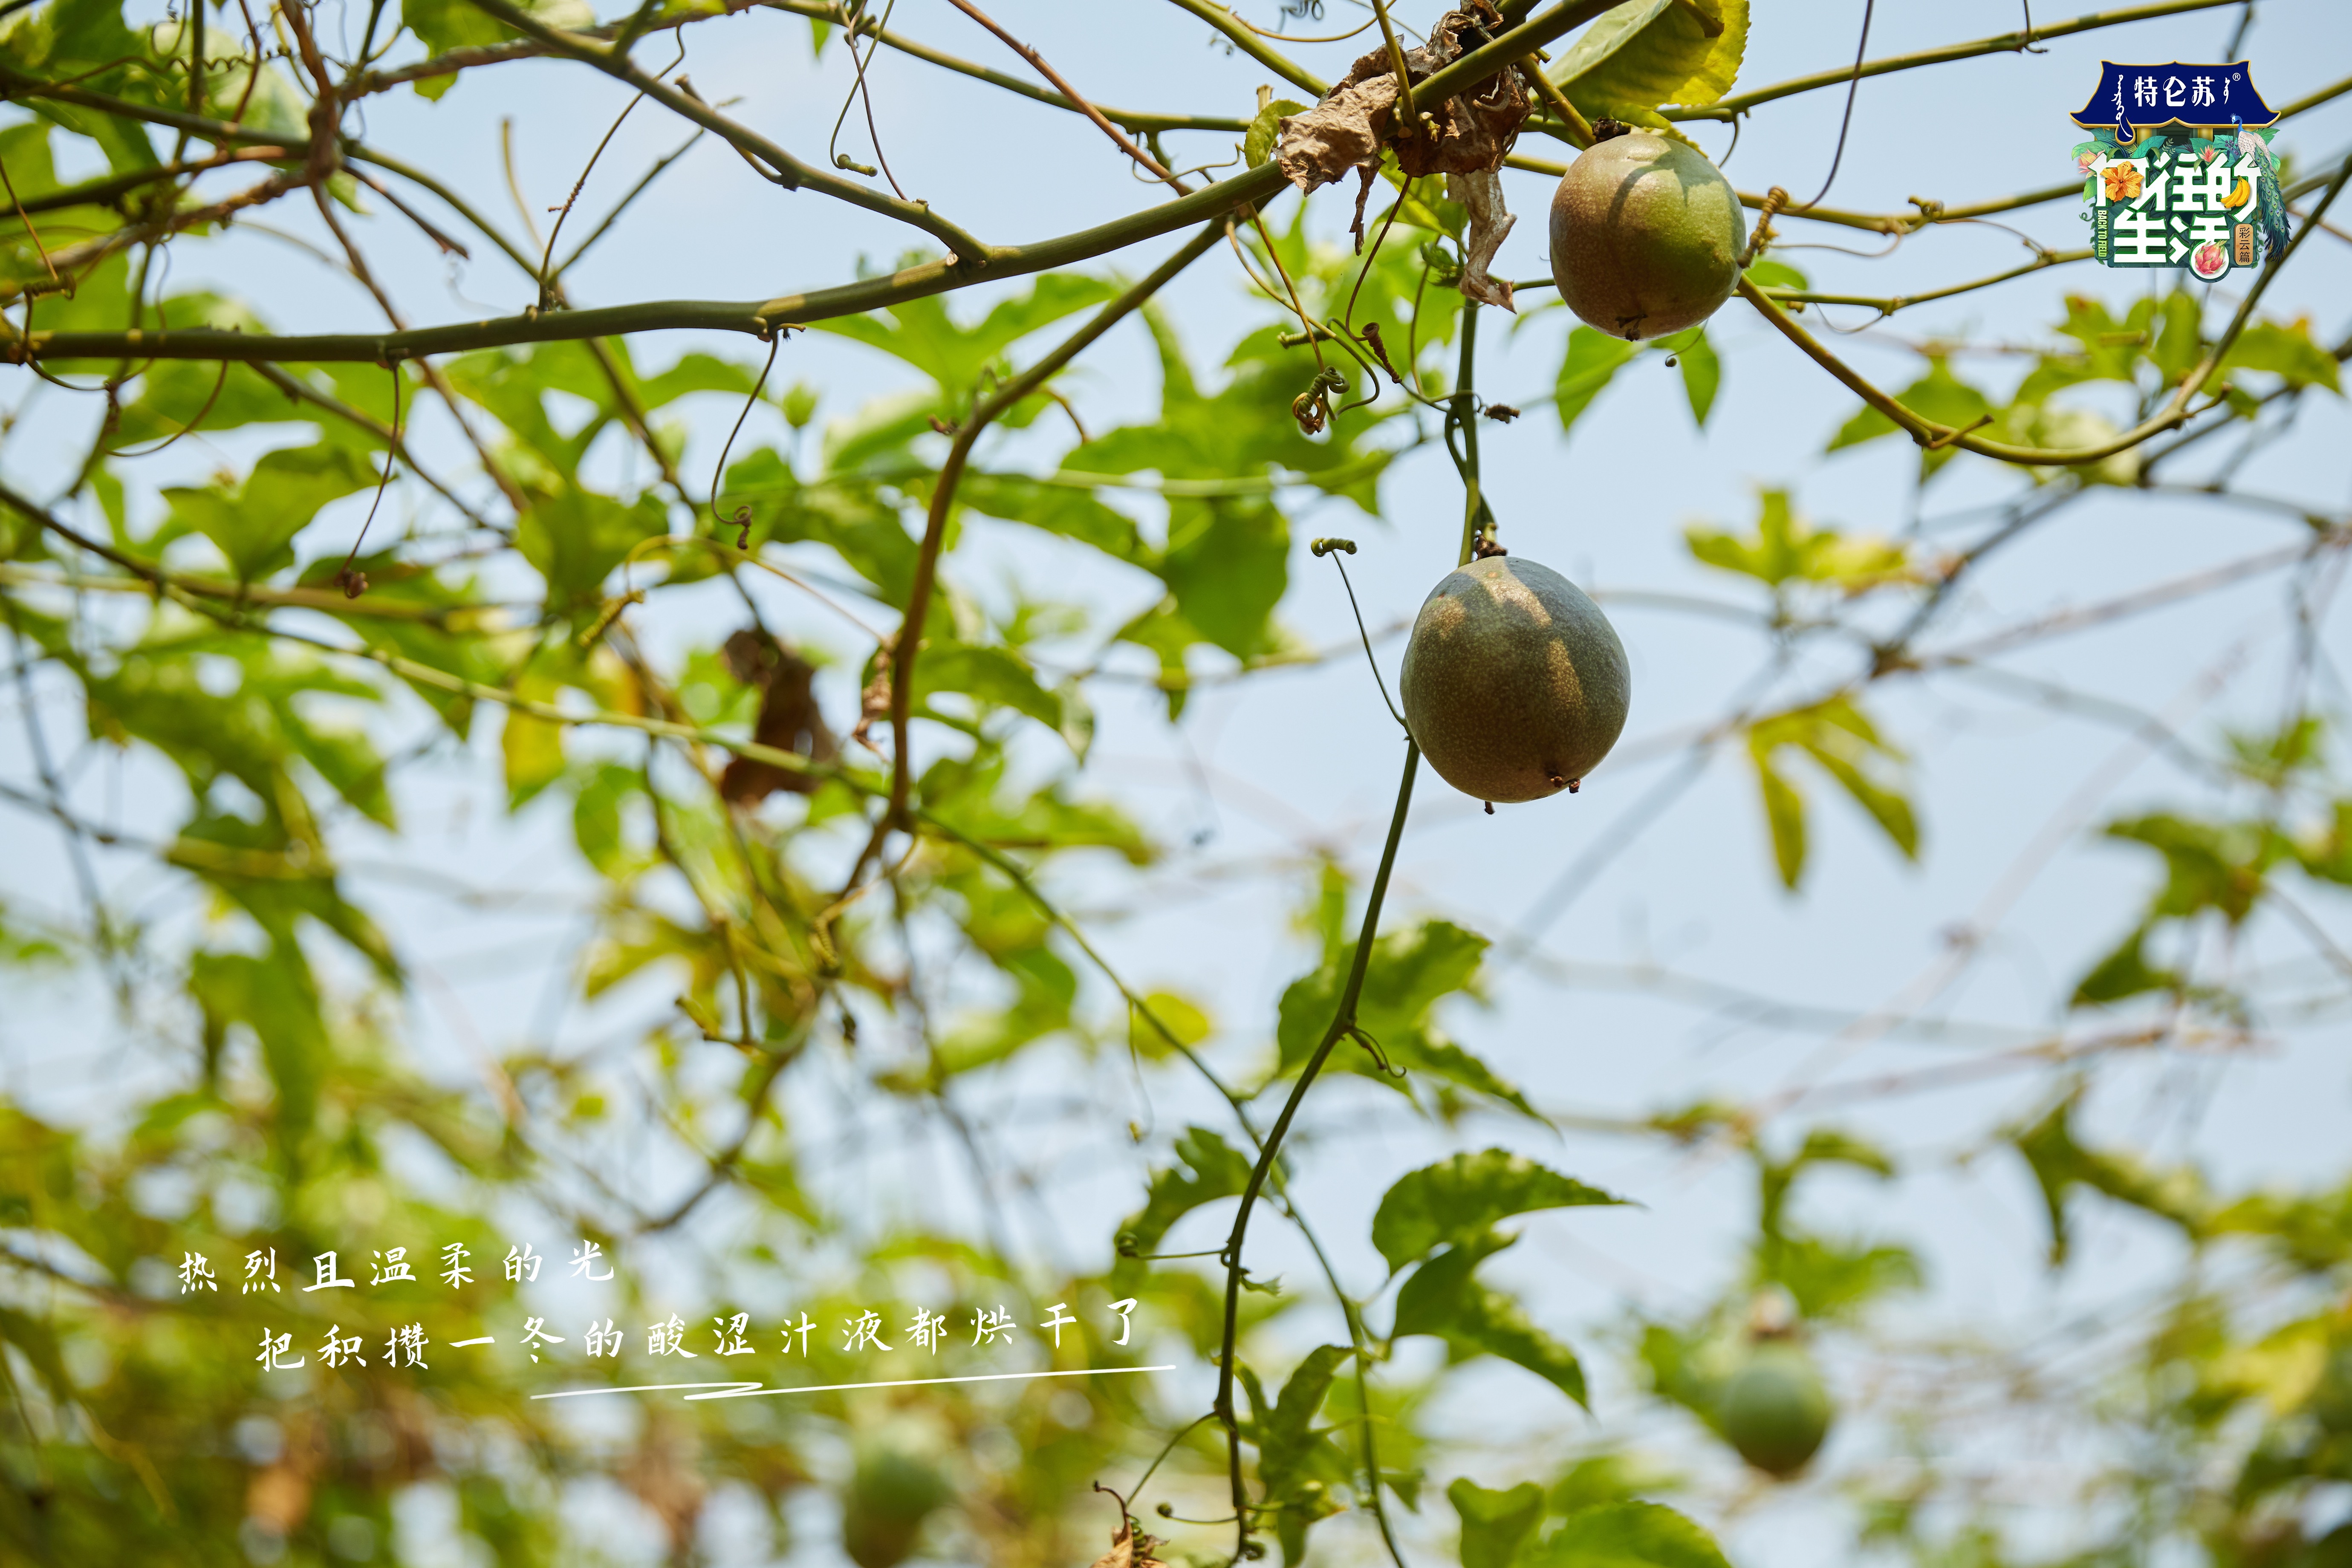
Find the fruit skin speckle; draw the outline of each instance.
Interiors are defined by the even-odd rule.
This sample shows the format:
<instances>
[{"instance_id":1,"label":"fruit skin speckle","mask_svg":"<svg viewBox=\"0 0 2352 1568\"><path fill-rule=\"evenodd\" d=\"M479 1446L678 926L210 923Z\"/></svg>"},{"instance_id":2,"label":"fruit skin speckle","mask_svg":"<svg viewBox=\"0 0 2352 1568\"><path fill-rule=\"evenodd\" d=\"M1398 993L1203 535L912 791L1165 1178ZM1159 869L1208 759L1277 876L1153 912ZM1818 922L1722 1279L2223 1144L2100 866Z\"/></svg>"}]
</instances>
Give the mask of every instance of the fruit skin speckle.
<instances>
[{"instance_id":1,"label":"fruit skin speckle","mask_svg":"<svg viewBox=\"0 0 2352 1568\"><path fill-rule=\"evenodd\" d=\"M1802 1468L1822 1443L1833 1416L1830 1398L1810 1357L1794 1344L1767 1342L1753 1349L1745 1363L1724 1386L1717 1414L1724 1436L1749 1464L1783 1479Z\"/></svg>"},{"instance_id":2,"label":"fruit skin speckle","mask_svg":"<svg viewBox=\"0 0 2352 1568\"><path fill-rule=\"evenodd\" d=\"M1659 134L1635 132L1596 143L1571 163L1555 193L1550 214L1550 250L1554 278L1564 301L1586 322L1611 335L1630 340L1656 337L1684 330L1709 318L1737 288L1746 234L1740 202L1734 188L1700 152Z\"/></svg>"},{"instance_id":3,"label":"fruit skin speckle","mask_svg":"<svg viewBox=\"0 0 2352 1568\"><path fill-rule=\"evenodd\" d=\"M1479 800L1508 803L1543 798L1571 787L1605 756L1624 727L1630 695L1630 673L1622 644L1598 606L1563 575L1526 557L1497 555L1476 561L1441 580L1419 612L1405 655L1400 682L1407 726L1432 766L1452 786Z\"/></svg>"}]
</instances>

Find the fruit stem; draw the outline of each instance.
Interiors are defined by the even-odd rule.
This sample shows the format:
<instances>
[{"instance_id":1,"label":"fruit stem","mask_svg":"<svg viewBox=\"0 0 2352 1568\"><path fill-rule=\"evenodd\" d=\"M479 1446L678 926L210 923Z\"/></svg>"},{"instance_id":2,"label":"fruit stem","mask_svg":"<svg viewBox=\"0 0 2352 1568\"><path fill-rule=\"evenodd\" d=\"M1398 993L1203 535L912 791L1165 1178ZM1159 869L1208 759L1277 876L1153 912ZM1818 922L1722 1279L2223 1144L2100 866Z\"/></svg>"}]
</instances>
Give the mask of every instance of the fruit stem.
<instances>
[{"instance_id":1,"label":"fruit stem","mask_svg":"<svg viewBox=\"0 0 2352 1568\"><path fill-rule=\"evenodd\" d=\"M1418 122L1414 116L1412 84L1404 53L1389 18L1385 0L1370 0L1383 37L1386 49L1398 86L1398 94L1391 121L1401 140L1411 140L1418 129Z\"/></svg>"},{"instance_id":2,"label":"fruit stem","mask_svg":"<svg viewBox=\"0 0 2352 1568\"><path fill-rule=\"evenodd\" d=\"M1465 514L1456 565L1458 570L1472 561L1478 537L1482 504L1478 437L1474 403L1475 361L1478 304L1465 298L1463 310L1459 368L1451 416L1465 434L1466 457L1462 466L1465 488Z\"/></svg>"}]
</instances>

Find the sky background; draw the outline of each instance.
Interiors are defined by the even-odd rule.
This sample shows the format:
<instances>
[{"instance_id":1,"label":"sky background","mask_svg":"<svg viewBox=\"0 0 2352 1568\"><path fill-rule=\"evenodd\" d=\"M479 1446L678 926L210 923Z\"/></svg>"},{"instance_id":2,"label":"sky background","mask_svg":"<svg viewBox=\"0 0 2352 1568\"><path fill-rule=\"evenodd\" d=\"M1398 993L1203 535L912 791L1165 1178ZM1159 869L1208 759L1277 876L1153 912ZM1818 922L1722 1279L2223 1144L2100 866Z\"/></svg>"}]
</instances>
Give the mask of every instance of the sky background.
<instances>
[{"instance_id":1,"label":"sky background","mask_svg":"<svg viewBox=\"0 0 2352 1568\"><path fill-rule=\"evenodd\" d=\"M1745 761L1727 750L1638 832L1628 821L1685 757L1677 740L1727 710L1768 651L1749 627L1619 596L1641 592L1759 603L1684 550L1685 525L1752 528L1759 487L1788 487L1811 518L1860 532L1937 531L2017 491L2016 473L1962 458L1918 500L1905 441L1822 456L1854 401L1736 300L1713 323L1725 384L1704 432L1658 356L1640 357L1565 437L1547 404L1570 319L1531 292L1518 321L1483 318L1481 389L1529 413L1481 433L1486 486L1511 552L1564 570L1608 606L1633 660L1634 712L1618 752L1575 796L1483 813L1423 770L1390 907L1531 942L1530 958L1493 973L1490 1006L1449 1011L1454 1033L1549 1111L1600 1118L1770 1093L1822 1074L1824 1031L1759 1027L1633 984L1628 968L1650 963L1775 999L1859 1013L1886 1004L1946 957L1948 931L2030 870L1936 1016L2012 1030L2055 1028L2073 980L2119 937L2151 886L2153 858L2082 831L2116 815L2198 800L2199 784L2125 732L1959 680L1882 684L1871 708L1913 761L1925 849L1907 865L1853 806L1808 779L1813 850L1801 896L1780 889ZM1061 883L1129 979L1197 998L1219 1022L1219 1060L1261 1061L1278 994L1311 961L1292 923L1317 850L1370 873L1401 761L1399 738L1359 657L1200 690L1176 727L1149 687L1101 680L1088 786L1132 811L1171 850L1147 877L1082 871ZM669 1007L661 984L634 985L593 1010L551 1004L584 931L559 801L504 818L488 723L469 767L441 760L408 784L403 839L342 827L361 895L416 962L405 1033L434 1073L470 1077L482 1053L551 1037L576 1049L631 1037ZM1638 1199L1643 1207L1539 1217L1496 1268L1547 1326L1592 1353L1630 1306L1670 1315L1709 1300L1753 1219L1752 1175L1737 1160L1483 1114L1449 1131L1412 1120L1395 1097L1352 1079L1319 1089L1302 1137L1306 1196L1360 1288L1379 1279L1364 1225L1389 1179L1449 1148L1504 1143ZM2024 1074L1844 1109L1801 1101L1775 1139L1819 1121L1861 1125L1906 1162L1897 1186L1825 1175L1806 1204L1921 1248L1930 1288L1894 1314L1916 1335L2022 1339L2169 1277L2174 1243L2142 1221L2086 1212L2069 1271L2045 1273L2040 1198L2013 1156L1958 1157L2048 1098L2050 1079ZM1862 83L1829 205L1873 211L1990 198L2061 181L2099 60L2219 60L2242 10L2234 5ZM780 192L709 141L688 154L568 280L574 302L768 298L892 264L909 232L812 195ZM885 50L870 80L889 162L906 189L993 242L1043 238L1153 202L1085 122ZM2281 1025L2259 1055L2111 1070L2090 1108L2096 1132L2156 1160L2195 1159L2226 1186L2341 1172L2352 1093L2340 1017ZM2112 627L2032 647L2003 668L2168 714L2185 735L2275 721L2285 665L2283 577L2273 574ZM2299 522L2195 498L2115 492L2079 502L1971 581L1940 643L2295 542ZM396 91L367 101L364 131L512 226L498 145L510 116L521 188L536 208L560 202L626 93L577 68L526 61L471 74L437 103ZM1091 1268L1169 1136L1209 1110L1181 1080L1155 1076L1148 1113L1120 1074L1037 1071L982 1096L1000 1126L1032 1122L1050 1217L1023 1225L1039 1257ZM1452 561L1462 503L1434 446L1396 465L1376 521L1339 501L1295 504L1286 626L1322 647L1353 634L1346 596L1309 538L1351 536L1353 583L1392 690L1403 625ZM1094 98L1124 107L1248 116L1267 73L1175 6L1001 3L992 12ZM124 1072L184 1070L82 988L14 983L0 1001L0 1090L54 1114L102 1121ZM1780 255L1827 289L1884 295L1971 279L2025 259L2021 235L2057 248L2084 244L2079 203L2063 202L1905 238L1784 222ZM814 162L846 82L840 44L813 60L804 21L760 11L689 28L686 69L705 96ZM1923 340L2046 343L2068 290L2126 306L2153 278L2083 264L1908 312L1835 345L1884 386L1908 383ZM1481 1374L1445 1421L1496 1443L1480 1479L1498 1486L1604 1434L1684 1437L1596 1353L1593 1421L1513 1367ZM360 289L257 223L173 251L172 286L238 296L280 331L340 330L377 319ZM1884 1429L1855 1420L1833 1433L1820 1479L1764 1496L1704 1446L1683 1445L1742 1568L1815 1562L1839 1473L1880 1460ZM962 589L1003 603L1008 584L1085 605L1106 631L1157 595L1143 575L1026 530L979 521L952 568ZM415 323L514 311L533 289L487 246L456 264L395 218L365 225L368 252ZM1689 126L1738 186L1811 193L1827 175L1845 95L1830 89L1769 105L1739 131ZM2262 0L2242 53L2274 106L2334 80L2352 59L2352 12L2335 0ZM2321 394L2244 474L2247 487L2342 513L2352 419ZM1850 62L1859 4L1759 5L1741 88ZM1267 312L1223 252L1213 252L1164 295L1199 369ZM814 332L788 342L774 375L822 389L818 425L910 384L903 365ZM1117 329L1062 384L1094 429L1150 415L1157 375L1139 324ZM2264 302L2332 344L2347 329L2352 246L2315 236ZM177 777L140 760L87 766L77 791L104 820L168 826L182 806ZM10 477L49 494L89 429L89 409L46 397L0 447ZM56 836L14 812L0 819L0 899L52 910L72 903ZM2015 27L2014 5L1878 5L1872 58ZM761 584L770 621L835 658L818 687L837 731L848 728L861 650L822 609ZM844 1203L948 1203L923 1161L869 1151L831 1178ZM614 137L567 234L684 134L648 107ZM282 429L188 440L146 467L154 485L192 482L289 438ZM1020 62L938 0L907 0L891 26L1003 70ZM716 587L674 598L644 633L670 649L715 643L739 615ZM1511 172L1504 185L1519 220L1495 273L1541 277L1548 180ZM1895 1037L1837 1057L1833 1079L1862 1079L1951 1060L1956 1045ZM2294 119L2276 142L2304 170L2352 144L2352 99ZM204 912L127 856L105 868L184 939ZM713 395L689 401L689 475L707 475L736 405ZM633 345L641 370L701 348L757 363L753 343L668 332ZM1046 421L987 454L990 466L1049 468L1065 434ZM454 921L425 873L517 895ZM1833 1382L1854 1394L1890 1368L1828 1345ZM2309 951L2257 923L2245 955L2307 965ZM1985 354L1958 361L1963 374L1999 388L2030 362ZM29 776L21 725L0 725L0 778ZM1305 1277L1272 1226L1253 1236L1265 1270ZM1231 136L1171 137L1187 164L1227 158ZM1811 691L1851 668L1817 658L1773 689ZM1296 51L1335 79L1365 40ZM348 542L334 510L303 540L306 560ZM1622 843L1568 902L1550 895L1601 847ZM268 223L317 243L316 215L285 203ZM1163 238L1109 261L1132 278L1174 247ZM1172 1375L1172 1404L1208 1389L1212 1367ZM1309 225L1338 235L1347 204L1324 194ZM782 420L758 411L741 442L784 440ZM74 746L79 719L51 703L52 739ZM1207 1246L1222 1206L1171 1238ZM1317 33L1353 25L1354 7L1331 0ZM410 703L391 732L420 739L426 718ZM455 443L418 416L446 471ZM2341 938L2352 907L2315 907ZM729 1246L723 1213L694 1245ZM649 1191L684 1175L649 1160ZM1026 764L1067 765L1042 739ZM968 319L1003 289L956 299ZM2055 1541L2065 1520L2020 1516Z\"/></svg>"}]
</instances>

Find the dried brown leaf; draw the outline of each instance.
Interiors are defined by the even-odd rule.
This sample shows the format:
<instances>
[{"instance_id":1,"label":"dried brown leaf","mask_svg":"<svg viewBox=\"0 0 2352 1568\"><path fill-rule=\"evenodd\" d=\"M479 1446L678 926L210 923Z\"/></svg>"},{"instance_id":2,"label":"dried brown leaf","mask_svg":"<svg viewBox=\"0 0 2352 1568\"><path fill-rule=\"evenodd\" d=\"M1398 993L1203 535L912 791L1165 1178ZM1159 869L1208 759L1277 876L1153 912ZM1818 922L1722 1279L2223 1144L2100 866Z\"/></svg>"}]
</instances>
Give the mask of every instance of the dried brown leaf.
<instances>
[{"instance_id":1,"label":"dried brown leaf","mask_svg":"<svg viewBox=\"0 0 2352 1568\"><path fill-rule=\"evenodd\" d=\"M791 647L765 633L747 627L731 635L722 647L720 658L736 679L763 690L754 737L756 743L824 763L836 756L836 743L812 691L814 668ZM720 778L720 796L737 806L754 806L777 789L812 795L822 782L818 778L761 761L738 756L729 763Z\"/></svg>"},{"instance_id":2,"label":"dried brown leaf","mask_svg":"<svg viewBox=\"0 0 2352 1568\"><path fill-rule=\"evenodd\" d=\"M1123 1523L1108 1552L1096 1561L1091 1568L1167 1568L1150 1551L1158 1542L1150 1536L1132 1537L1129 1526Z\"/></svg>"},{"instance_id":3,"label":"dried brown leaf","mask_svg":"<svg viewBox=\"0 0 2352 1568\"><path fill-rule=\"evenodd\" d=\"M1467 208L1469 222L1465 242L1465 269L1456 285L1465 297L1516 312L1511 282L1488 276L1487 268L1517 220L1507 209L1498 174L1491 169L1447 174L1448 195Z\"/></svg>"},{"instance_id":4,"label":"dried brown leaf","mask_svg":"<svg viewBox=\"0 0 2352 1568\"><path fill-rule=\"evenodd\" d=\"M1392 146L1406 175L1490 172L1500 166L1532 109L1516 65L1436 105L1418 105L1422 124L1395 125L1397 86L1391 59L1383 47L1362 55L1319 104L1280 121L1276 163L1303 193L1336 181L1349 169L1376 167L1383 146ZM1500 16L1479 0L1476 10L1450 10L1432 28L1428 44L1403 52L1408 77L1417 84L1490 37L1500 26Z\"/></svg>"}]
</instances>

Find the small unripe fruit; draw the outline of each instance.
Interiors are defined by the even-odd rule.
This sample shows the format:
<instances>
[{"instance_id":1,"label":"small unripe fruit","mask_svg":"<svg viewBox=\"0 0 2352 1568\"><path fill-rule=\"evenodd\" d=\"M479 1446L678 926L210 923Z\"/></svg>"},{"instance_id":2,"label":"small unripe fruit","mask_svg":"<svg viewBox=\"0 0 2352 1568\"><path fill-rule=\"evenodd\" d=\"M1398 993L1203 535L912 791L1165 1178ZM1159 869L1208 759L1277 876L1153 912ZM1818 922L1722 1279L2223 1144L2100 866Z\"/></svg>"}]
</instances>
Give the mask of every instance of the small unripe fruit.
<instances>
[{"instance_id":1,"label":"small unripe fruit","mask_svg":"<svg viewBox=\"0 0 2352 1568\"><path fill-rule=\"evenodd\" d=\"M891 1447L876 1446L860 1452L844 1502L842 1526L844 1548L858 1568L893 1568L912 1553L923 1525L930 1513L948 1500L952 1492L945 1477L928 1461Z\"/></svg>"},{"instance_id":2,"label":"small unripe fruit","mask_svg":"<svg viewBox=\"0 0 2352 1568\"><path fill-rule=\"evenodd\" d=\"M1550 214L1550 250L1554 278L1563 300L1584 321L1613 336L1632 340L1671 334L1703 321L1726 301L1738 285L1746 235L1739 197L1727 180L1702 153L1680 142L1647 132L1633 132L1595 143L1570 166L1555 193Z\"/></svg>"},{"instance_id":3,"label":"small unripe fruit","mask_svg":"<svg viewBox=\"0 0 2352 1568\"><path fill-rule=\"evenodd\" d=\"M1417 616L1403 660L1401 686L1405 718L1413 739L1436 772L1457 790L1487 802L1539 799L1572 786L1606 754L1623 728L1630 695L1625 652L1612 626L1590 598L1559 574L1525 558L1494 554L1451 573L1433 589Z\"/></svg>"},{"instance_id":4,"label":"small unripe fruit","mask_svg":"<svg viewBox=\"0 0 2352 1568\"><path fill-rule=\"evenodd\" d=\"M1822 1445L1833 1416L1829 1395L1809 1355L1792 1344L1767 1343L1757 1347L1723 1388L1717 1414L1724 1436L1748 1464L1783 1479L1801 1469Z\"/></svg>"}]
</instances>

